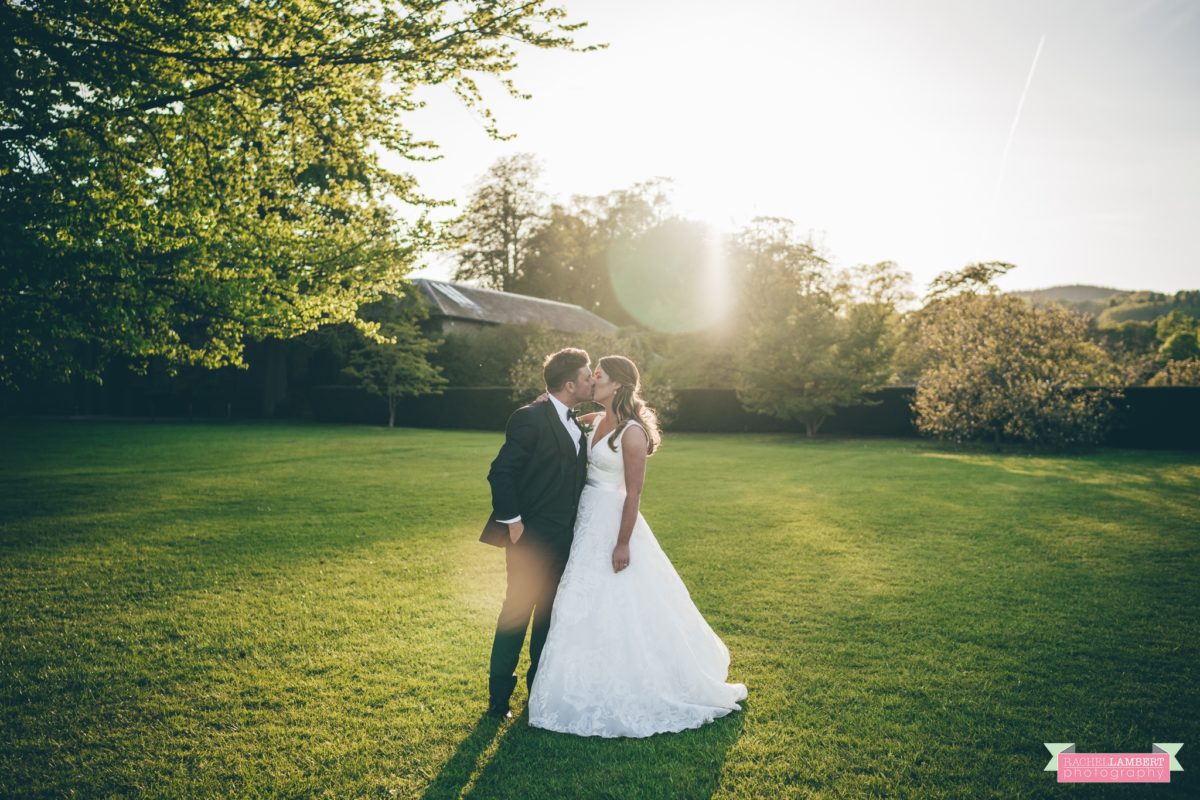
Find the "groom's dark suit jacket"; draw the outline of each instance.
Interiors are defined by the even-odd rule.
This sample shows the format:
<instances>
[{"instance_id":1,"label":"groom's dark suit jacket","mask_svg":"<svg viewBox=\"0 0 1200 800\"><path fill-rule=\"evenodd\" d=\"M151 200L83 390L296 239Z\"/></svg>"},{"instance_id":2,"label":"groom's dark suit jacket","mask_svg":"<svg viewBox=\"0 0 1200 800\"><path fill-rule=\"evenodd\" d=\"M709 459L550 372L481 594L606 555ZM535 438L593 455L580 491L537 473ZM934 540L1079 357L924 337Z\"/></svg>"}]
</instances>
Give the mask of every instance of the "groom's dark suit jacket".
<instances>
[{"instance_id":1,"label":"groom's dark suit jacket","mask_svg":"<svg viewBox=\"0 0 1200 800\"><path fill-rule=\"evenodd\" d=\"M488 476L492 494L492 513L480 537L480 541L502 547L511 544L507 525L498 521L520 516L525 527L522 542L528 537L543 544L569 548L579 499L586 477L587 461L586 438L582 437L577 451L552 402L548 398L522 407L514 411L507 423L505 441L491 466Z\"/></svg>"}]
</instances>

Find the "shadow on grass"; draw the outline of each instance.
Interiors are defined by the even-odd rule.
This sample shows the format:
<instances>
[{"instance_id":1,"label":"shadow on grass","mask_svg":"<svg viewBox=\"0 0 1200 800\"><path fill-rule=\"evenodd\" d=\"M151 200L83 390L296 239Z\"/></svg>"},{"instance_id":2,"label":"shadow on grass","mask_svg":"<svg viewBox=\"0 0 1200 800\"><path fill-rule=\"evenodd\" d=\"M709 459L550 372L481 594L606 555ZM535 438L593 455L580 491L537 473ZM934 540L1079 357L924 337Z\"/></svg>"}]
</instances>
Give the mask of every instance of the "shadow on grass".
<instances>
[{"instance_id":1,"label":"shadow on grass","mask_svg":"<svg viewBox=\"0 0 1200 800\"><path fill-rule=\"evenodd\" d=\"M422 796L422 800L433 800L437 798L459 798L476 771L481 757L498 735L505 722L483 714L465 739L461 742L453 755L443 766L439 773L429 785Z\"/></svg>"},{"instance_id":2,"label":"shadow on grass","mask_svg":"<svg viewBox=\"0 0 1200 800\"><path fill-rule=\"evenodd\" d=\"M726 756L741 735L747 707L697 729L639 739L583 737L529 728L527 710L505 727L495 752L481 764L480 759L495 736L497 723L485 717L462 743L424 793L423 800L439 798L546 798L711 797L717 789Z\"/></svg>"}]
</instances>

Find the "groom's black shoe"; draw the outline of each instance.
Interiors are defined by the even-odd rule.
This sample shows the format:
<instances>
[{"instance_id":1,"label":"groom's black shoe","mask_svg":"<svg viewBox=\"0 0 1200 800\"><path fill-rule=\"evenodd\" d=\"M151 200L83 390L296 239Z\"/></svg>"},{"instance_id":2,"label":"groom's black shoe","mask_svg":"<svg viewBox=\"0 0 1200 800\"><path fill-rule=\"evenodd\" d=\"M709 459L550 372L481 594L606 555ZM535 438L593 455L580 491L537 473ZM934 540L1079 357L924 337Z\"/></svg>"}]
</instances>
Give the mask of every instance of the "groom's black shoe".
<instances>
[{"instance_id":1,"label":"groom's black shoe","mask_svg":"<svg viewBox=\"0 0 1200 800\"><path fill-rule=\"evenodd\" d=\"M487 716L498 719L512 719L513 716L511 710L506 706L494 706L490 705L487 710Z\"/></svg>"},{"instance_id":2,"label":"groom's black shoe","mask_svg":"<svg viewBox=\"0 0 1200 800\"><path fill-rule=\"evenodd\" d=\"M487 712L489 716L503 719L512 717L509 707L509 701L518 678L514 675L508 676L494 676L489 679L489 703Z\"/></svg>"}]
</instances>

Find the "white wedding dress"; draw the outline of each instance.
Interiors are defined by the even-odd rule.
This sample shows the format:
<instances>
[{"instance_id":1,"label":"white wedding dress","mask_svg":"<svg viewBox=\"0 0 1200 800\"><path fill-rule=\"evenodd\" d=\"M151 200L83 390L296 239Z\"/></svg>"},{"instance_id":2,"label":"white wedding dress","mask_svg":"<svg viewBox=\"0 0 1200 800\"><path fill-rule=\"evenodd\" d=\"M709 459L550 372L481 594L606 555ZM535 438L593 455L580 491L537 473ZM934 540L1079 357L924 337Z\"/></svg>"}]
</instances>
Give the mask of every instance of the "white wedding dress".
<instances>
[{"instance_id":1,"label":"white wedding dress","mask_svg":"<svg viewBox=\"0 0 1200 800\"><path fill-rule=\"evenodd\" d=\"M625 496L624 465L620 439L615 453L609 448L608 435L592 448L594 433L604 416L602 411L586 440L589 447L588 477L580 499L569 559L558 587L549 630L528 701L529 726L578 735L609 737L641 737L696 728L738 709L747 695L746 685L726 683L730 658L728 650L697 609L687 589L639 512L630 541L630 565L617 574L612 568L612 553L617 541Z\"/></svg>"}]
</instances>

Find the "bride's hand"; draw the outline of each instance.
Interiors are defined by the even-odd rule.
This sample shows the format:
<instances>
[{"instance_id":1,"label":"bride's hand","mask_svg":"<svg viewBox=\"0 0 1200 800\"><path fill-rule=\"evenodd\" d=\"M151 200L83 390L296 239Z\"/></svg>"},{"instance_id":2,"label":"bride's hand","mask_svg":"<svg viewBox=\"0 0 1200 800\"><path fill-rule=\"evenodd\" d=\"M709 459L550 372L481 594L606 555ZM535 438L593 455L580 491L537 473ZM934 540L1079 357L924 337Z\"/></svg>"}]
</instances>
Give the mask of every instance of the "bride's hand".
<instances>
[{"instance_id":1,"label":"bride's hand","mask_svg":"<svg viewBox=\"0 0 1200 800\"><path fill-rule=\"evenodd\" d=\"M628 544L618 544L614 549L612 555L612 561L614 572L619 572L628 567L630 560L630 550Z\"/></svg>"},{"instance_id":2,"label":"bride's hand","mask_svg":"<svg viewBox=\"0 0 1200 800\"><path fill-rule=\"evenodd\" d=\"M549 398L548 392L544 392L536 398L535 397L535 402L543 401Z\"/></svg>"}]
</instances>

